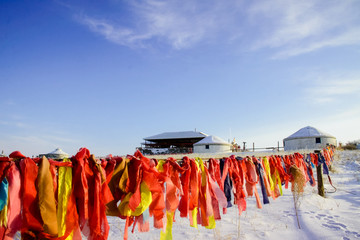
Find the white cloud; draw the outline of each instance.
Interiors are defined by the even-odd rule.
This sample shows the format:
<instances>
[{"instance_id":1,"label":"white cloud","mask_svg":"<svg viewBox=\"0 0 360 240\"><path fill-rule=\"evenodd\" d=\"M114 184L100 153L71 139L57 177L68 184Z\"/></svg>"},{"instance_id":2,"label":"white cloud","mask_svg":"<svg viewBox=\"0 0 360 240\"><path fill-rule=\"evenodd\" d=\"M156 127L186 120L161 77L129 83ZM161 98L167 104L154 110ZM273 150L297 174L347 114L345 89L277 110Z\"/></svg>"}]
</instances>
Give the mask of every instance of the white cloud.
<instances>
[{"instance_id":1,"label":"white cloud","mask_svg":"<svg viewBox=\"0 0 360 240\"><path fill-rule=\"evenodd\" d=\"M236 0L218 2L214 0L205 1L153 0L135 0L128 2L129 15L121 16L117 19L100 18L84 14L77 16L77 20L108 40L118 44L133 48L142 47L154 47L158 43L165 43L175 49L189 48L200 43L217 40L226 43L240 44L245 48L249 47L253 50L259 50L265 48L270 48L276 51L274 58L285 58L318 50L323 48L354 44L360 44L360 17L358 13L360 9L359 2L352 0L335 1L309 0L298 1L294 0L275 0L271 1L261 0L248 3ZM131 19L131 24L126 26L119 23L125 17Z\"/></svg>"},{"instance_id":2,"label":"white cloud","mask_svg":"<svg viewBox=\"0 0 360 240\"><path fill-rule=\"evenodd\" d=\"M350 99L354 100L359 98L360 88L360 76L351 76L353 77L346 76L341 77L337 77L332 79L330 78L326 79L322 78L315 81L313 85L310 88L306 89L307 95L308 100L314 103L323 104L323 103L344 102L341 100Z\"/></svg>"},{"instance_id":3,"label":"white cloud","mask_svg":"<svg viewBox=\"0 0 360 240\"><path fill-rule=\"evenodd\" d=\"M0 125L10 126L14 126L18 128L27 128L28 126L28 124L22 122L16 121L0 121Z\"/></svg>"},{"instance_id":4,"label":"white cloud","mask_svg":"<svg viewBox=\"0 0 360 240\"><path fill-rule=\"evenodd\" d=\"M79 143L79 141L75 139L71 138L58 136L54 134L55 135L44 135L40 138L45 139L47 139L45 140L49 142L60 143L70 143L68 144L75 143Z\"/></svg>"},{"instance_id":5,"label":"white cloud","mask_svg":"<svg viewBox=\"0 0 360 240\"><path fill-rule=\"evenodd\" d=\"M281 59L306 53L315 51L322 48L327 47L334 47L346 45L359 44L360 42L360 28L358 29L352 29L347 32L346 32L341 35L334 37L329 37L328 39L324 39L319 41L310 42L307 44L303 44L302 46L296 47L292 47L294 48L289 47L284 50L277 53L273 56L273 59Z\"/></svg>"},{"instance_id":6,"label":"white cloud","mask_svg":"<svg viewBox=\"0 0 360 240\"><path fill-rule=\"evenodd\" d=\"M51 146L55 147L59 145L61 142L61 146L63 144L69 144L78 143L78 141L74 139L70 138L63 137L52 135L39 135L35 136L29 135L17 135L9 137L20 142L24 142L41 145Z\"/></svg>"},{"instance_id":7,"label":"white cloud","mask_svg":"<svg viewBox=\"0 0 360 240\"><path fill-rule=\"evenodd\" d=\"M10 154L12 151L19 150L27 156L36 156L41 153L46 153L51 151L60 146L65 152L71 153L76 152L77 148L79 145L79 141L69 136L65 137L53 135L48 135L24 134L20 133L18 134L5 135L0 141L1 150L5 150L6 154Z\"/></svg>"},{"instance_id":8,"label":"white cloud","mask_svg":"<svg viewBox=\"0 0 360 240\"><path fill-rule=\"evenodd\" d=\"M329 129L329 133L336 137L338 142L345 143L349 141L358 140L360 135L360 130L358 127L360 120L360 109L356 108L348 108L344 107L344 109L338 112L333 112L326 116L326 121L324 121L324 118L318 120L316 124L322 128Z\"/></svg>"},{"instance_id":9,"label":"white cloud","mask_svg":"<svg viewBox=\"0 0 360 240\"><path fill-rule=\"evenodd\" d=\"M134 21L132 27L124 27L115 23L117 19L109 20L101 19L85 15L78 15L77 20L81 23L89 27L89 29L103 36L107 39L118 44L130 47L145 47L150 46L148 42L154 40L167 43L175 49L182 49L190 47L200 42L216 36L218 32L229 26L235 13L231 6L239 8L239 4L234 1L227 3L222 3L215 1L206 2L198 1L192 1L188 2L173 0L166 1L154 0L147 0L143 1L135 1L131 2L130 6Z\"/></svg>"},{"instance_id":10,"label":"white cloud","mask_svg":"<svg viewBox=\"0 0 360 240\"><path fill-rule=\"evenodd\" d=\"M136 44L136 40L135 42L134 37L135 36L132 30L120 27L115 26L105 20L92 18L85 15L81 15L77 16L78 21L87 26L93 31L105 37L106 39L119 44L122 45L128 46L132 46Z\"/></svg>"},{"instance_id":11,"label":"white cloud","mask_svg":"<svg viewBox=\"0 0 360 240\"><path fill-rule=\"evenodd\" d=\"M259 49L267 47L275 49L279 52L275 54L274 58L284 58L298 55L310 52L326 47L330 47L355 44L359 44L360 36L359 13L359 4L355 1L350 0L346 1L316 1L312 0L296 1L279 0L275 1L257 1L254 5L249 8L249 17L259 19L262 15L266 20L264 22L265 26L261 36L257 39L253 45L253 49ZM254 26L258 25L257 21Z\"/></svg>"}]
</instances>

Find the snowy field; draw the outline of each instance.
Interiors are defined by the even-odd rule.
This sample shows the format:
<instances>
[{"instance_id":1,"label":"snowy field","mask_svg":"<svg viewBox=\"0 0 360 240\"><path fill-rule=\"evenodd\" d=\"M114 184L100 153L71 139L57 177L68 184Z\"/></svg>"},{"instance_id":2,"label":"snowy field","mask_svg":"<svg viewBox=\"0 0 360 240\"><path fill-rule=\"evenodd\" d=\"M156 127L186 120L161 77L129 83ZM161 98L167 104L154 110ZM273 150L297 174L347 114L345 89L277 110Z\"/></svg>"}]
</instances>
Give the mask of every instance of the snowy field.
<instances>
[{"instance_id":1,"label":"snowy field","mask_svg":"<svg viewBox=\"0 0 360 240\"><path fill-rule=\"evenodd\" d=\"M329 182L324 174L326 193L326 199L317 194L317 187L307 186L304 193L299 200L298 214L301 230L298 226L294 205L293 196L290 189L283 189L284 195L274 200L270 198L270 204L263 205L263 209L257 209L255 197L247 198L247 209L240 217L236 206L229 208L227 214L222 215L222 219L216 222L216 228L212 230L199 226L198 229L190 227L189 220L180 217L178 211L176 216L172 231L174 240L181 239L193 240L198 239L286 239L341 239L345 240L350 239L360 239L360 151L337 151L335 154L335 160L330 174L333 184L337 188L336 192ZM110 226L109 239L123 239L124 225L125 221L114 217L108 217ZM151 222L150 231L145 233L139 233L136 227L134 233L131 233L132 227L129 227L129 239L160 239L160 230L153 227Z\"/></svg>"}]
</instances>

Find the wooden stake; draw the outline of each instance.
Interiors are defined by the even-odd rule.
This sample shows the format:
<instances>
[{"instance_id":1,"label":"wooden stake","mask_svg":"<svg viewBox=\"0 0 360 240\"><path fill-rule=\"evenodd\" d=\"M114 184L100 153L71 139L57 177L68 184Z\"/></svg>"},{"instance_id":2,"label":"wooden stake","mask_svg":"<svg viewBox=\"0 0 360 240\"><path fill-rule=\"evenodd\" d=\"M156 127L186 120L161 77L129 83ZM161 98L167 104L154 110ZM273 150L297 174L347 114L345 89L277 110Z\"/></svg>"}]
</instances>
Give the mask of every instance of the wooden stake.
<instances>
[{"instance_id":1,"label":"wooden stake","mask_svg":"<svg viewBox=\"0 0 360 240\"><path fill-rule=\"evenodd\" d=\"M317 178L318 190L318 194L323 197L325 197L324 185L323 180L323 175L322 164L320 164L316 167L317 171ZM318 154L319 158L321 157Z\"/></svg>"}]
</instances>

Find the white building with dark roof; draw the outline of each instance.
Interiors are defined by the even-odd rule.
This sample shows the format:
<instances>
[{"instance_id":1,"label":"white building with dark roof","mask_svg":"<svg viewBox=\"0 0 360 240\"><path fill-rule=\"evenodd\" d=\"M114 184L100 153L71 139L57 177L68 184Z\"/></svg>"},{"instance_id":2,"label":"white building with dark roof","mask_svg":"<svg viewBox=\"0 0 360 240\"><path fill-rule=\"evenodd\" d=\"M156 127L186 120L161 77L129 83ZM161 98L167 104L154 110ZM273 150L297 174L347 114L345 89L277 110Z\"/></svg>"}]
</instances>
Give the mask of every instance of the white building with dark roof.
<instances>
[{"instance_id":1,"label":"white building with dark roof","mask_svg":"<svg viewBox=\"0 0 360 240\"><path fill-rule=\"evenodd\" d=\"M157 152L157 150L173 153L177 153L184 152L184 153L193 152L193 144L203 139L208 135L204 133L195 131L182 131L180 132L166 132L148 137L144 138L145 142L141 144L144 152L148 152L145 150L149 150L153 152Z\"/></svg>"},{"instance_id":2,"label":"white building with dark roof","mask_svg":"<svg viewBox=\"0 0 360 240\"><path fill-rule=\"evenodd\" d=\"M284 149L285 151L303 149L314 149L320 150L327 146L328 145L332 145L336 146L337 145L337 141L335 137L329 134L310 126L309 126L302 128L293 134L283 140L284 145Z\"/></svg>"}]
</instances>

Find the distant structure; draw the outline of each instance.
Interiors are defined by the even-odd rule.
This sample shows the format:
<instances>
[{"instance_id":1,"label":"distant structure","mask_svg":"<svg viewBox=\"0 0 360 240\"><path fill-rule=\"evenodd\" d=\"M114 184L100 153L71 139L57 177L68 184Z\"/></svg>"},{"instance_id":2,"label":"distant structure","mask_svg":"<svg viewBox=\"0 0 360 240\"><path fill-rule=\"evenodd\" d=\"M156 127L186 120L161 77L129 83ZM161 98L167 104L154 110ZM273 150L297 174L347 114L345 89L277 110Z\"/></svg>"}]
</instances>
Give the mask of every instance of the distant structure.
<instances>
[{"instance_id":1,"label":"distant structure","mask_svg":"<svg viewBox=\"0 0 360 240\"><path fill-rule=\"evenodd\" d=\"M166 132L152 136L144 138L145 142L141 144L140 150L145 154L153 154L164 153L168 154L175 153L193 153L193 145L197 142L209 135L201 132L191 131L182 131L180 132Z\"/></svg>"},{"instance_id":2,"label":"distant structure","mask_svg":"<svg viewBox=\"0 0 360 240\"><path fill-rule=\"evenodd\" d=\"M235 137L231 143L232 146L231 149L232 152L240 152L241 150L241 149L240 145L236 142Z\"/></svg>"},{"instance_id":3,"label":"distant structure","mask_svg":"<svg viewBox=\"0 0 360 240\"><path fill-rule=\"evenodd\" d=\"M55 150L49 153L45 154L40 154L39 157L45 156L46 158L57 159L64 159L69 157L69 155L62 150L63 149L57 148Z\"/></svg>"},{"instance_id":4,"label":"distant structure","mask_svg":"<svg viewBox=\"0 0 360 240\"><path fill-rule=\"evenodd\" d=\"M283 140L284 148L285 151L291 150L306 149L315 149L319 150L322 149L328 145L332 145L336 146L337 145L337 141L335 137L327 133L321 131L313 127L309 126L302 128L293 134Z\"/></svg>"},{"instance_id":5,"label":"distant structure","mask_svg":"<svg viewBox=\"0 0 360 240\"><path fill-rule=\"evenodd\" d=\"M222 139L216 136L208 136L194 144L194 153L206 153L225 152L231 152L232 150L232 144L228 143Z\"/></svg>"}]
</instances>

